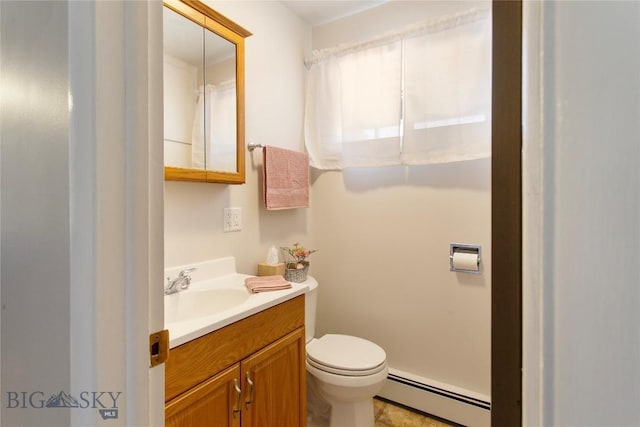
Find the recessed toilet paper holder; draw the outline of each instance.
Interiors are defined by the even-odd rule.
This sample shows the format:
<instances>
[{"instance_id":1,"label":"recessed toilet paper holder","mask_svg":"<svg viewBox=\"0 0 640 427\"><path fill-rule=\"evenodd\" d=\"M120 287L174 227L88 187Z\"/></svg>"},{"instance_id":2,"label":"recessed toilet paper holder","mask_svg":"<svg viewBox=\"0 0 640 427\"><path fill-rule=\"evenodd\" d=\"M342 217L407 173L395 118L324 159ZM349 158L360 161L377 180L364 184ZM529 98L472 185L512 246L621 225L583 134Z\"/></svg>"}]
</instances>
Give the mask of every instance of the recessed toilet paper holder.
<instances>
[{"instance_id":1,"label":"recessed toilet paper holder","mask_svg":"<svg viewBox=\"0 0 640 427\"><path fill-rule=\"evenodd\" d=\"M480 274L481 250L481 245L476 245L455 243L451 243L450 246L450 256L449 254L450 271L455 272L460 272L476 274ZM454 266L454 256L456 253L474 255L478 256L477 257L476 269L468 268L463 268Z\"/></svg>"}]
</instances>

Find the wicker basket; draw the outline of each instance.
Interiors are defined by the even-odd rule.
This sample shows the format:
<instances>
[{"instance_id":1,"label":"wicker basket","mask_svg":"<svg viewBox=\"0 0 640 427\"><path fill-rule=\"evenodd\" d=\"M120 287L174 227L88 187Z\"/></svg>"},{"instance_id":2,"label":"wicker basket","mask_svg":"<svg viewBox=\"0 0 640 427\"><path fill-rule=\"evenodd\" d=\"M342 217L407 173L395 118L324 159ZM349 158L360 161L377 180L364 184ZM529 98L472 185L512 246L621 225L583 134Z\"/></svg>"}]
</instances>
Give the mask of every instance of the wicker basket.
<instances>
[{"instance_id":1,"label":"wicker basket","mask_svg":"<svg viewBox=\"0 0 640 427\"><path fill-rule=\"evenodd\" d=\"M302 262L303 266L305 267L301 268L288 268L291 266L295 267L297 264L287 264L287 268L286 268L284 277L287 281L299 283L304 282L307 278L309 267L309 263L305 261L306 262Z\"/></svg>"}]
</instances>

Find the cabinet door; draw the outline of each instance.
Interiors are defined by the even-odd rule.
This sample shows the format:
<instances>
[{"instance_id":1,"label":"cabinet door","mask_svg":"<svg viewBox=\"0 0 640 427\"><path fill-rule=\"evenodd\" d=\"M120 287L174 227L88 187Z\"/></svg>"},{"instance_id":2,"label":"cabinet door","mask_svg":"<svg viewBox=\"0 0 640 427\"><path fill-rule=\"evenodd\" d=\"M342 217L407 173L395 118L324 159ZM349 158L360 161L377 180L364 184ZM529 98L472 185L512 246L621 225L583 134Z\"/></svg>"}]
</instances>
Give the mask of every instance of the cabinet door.
<instances>
[{"instance_id":1,"label":"cabinet door","mask_svg":"<svg viewBox=\"0 0 640 427\"><path fill-rule=\"evenodd\" d=\"M238 404L242 404L240 397L240 381L239 377L240 365L236 364L230 368L181 394L167 403L165 407L165 427L240 427L240 416Z\"/></svg>"},{"instance_id":2,"label":"cabinet door","mask_svg":"<svg viewBox=\"0 0 640 427\"><path fill-rule=\"evenodd\" d=\"M241 376L243 383L243 399L244 403L242 425L244 427L306 427L306 396L305 337L304 328L300 328L246 359L242 363Z\"/></svg>"}]
</instances>

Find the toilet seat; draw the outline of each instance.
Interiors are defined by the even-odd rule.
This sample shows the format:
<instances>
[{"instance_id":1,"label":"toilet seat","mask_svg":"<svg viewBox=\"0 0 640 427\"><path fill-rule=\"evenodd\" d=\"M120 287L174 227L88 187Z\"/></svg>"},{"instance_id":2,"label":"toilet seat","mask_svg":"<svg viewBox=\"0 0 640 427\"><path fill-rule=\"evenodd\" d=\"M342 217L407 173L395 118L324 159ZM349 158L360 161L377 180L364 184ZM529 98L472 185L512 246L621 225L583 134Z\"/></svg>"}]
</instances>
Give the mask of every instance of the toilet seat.
<instances>
[{"instance_id":1,"label":"toilet seat","mask_svg":"<svg viewBox=\"0 0 640 427\"><path fill-rule=\"evenodd\" d=\"M378 373L386 368L386 354L382 348L376 344L362 338L345 335L333 334L328 334L316 340L311 341L307 346L307 364L325 372L346 376L366 376Z\"/></svg>"}]
</instances>

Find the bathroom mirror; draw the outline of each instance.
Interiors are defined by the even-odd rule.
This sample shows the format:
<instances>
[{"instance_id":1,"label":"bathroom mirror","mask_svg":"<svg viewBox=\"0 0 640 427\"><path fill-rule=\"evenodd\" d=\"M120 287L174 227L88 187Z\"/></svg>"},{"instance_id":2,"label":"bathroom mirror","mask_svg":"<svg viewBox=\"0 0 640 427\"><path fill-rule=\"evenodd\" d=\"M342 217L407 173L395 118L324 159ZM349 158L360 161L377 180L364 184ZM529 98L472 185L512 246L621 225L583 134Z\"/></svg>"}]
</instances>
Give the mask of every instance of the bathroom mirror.
<instances>
[{"instance_id":1,"label":"bathroom mirror","mask_svg":"<svg viewBox=\"0 0 640 427\"><path fill-rule=\"evenodd\" d=\"M244 41L251 33L199 1L187 0L165 0L163 9L164 132L165 180L197 181L241 184L245 182L244 123Z\"/></svg>"}]
</instances>

